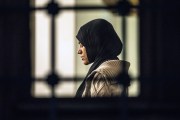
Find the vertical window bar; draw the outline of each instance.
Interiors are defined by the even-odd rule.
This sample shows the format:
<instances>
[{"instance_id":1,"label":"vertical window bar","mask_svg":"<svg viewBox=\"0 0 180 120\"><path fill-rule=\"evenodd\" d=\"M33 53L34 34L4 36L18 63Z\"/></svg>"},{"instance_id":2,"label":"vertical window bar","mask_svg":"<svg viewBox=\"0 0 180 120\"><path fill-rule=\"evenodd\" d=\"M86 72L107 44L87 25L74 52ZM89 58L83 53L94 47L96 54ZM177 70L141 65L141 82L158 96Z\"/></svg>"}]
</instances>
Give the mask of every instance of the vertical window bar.
<instances>
[{"instance_id":1,"label":"vertical window bar","mask_svg":"<svg viewBox=\"0 0 180 120\"><path fill-rule=\"evenodd\" d=\"M56 23L56 19L55 21L56 14L50 13L51 15L51 72L54 73L55 73L56 59L56 47L55 49L56 45L55 46L56 42L55 44L56 40L55 42L56 31L55 29ZM55 3L55 0L51 0L51 3ZM51 5L51 8L48 8L52 10L52 12L53 12L52 8L53 9Z\"/></svg>"},{"instance_id":2,"label":"vertical window bar","mask_svg":"<svg viewBox=\"0 0 180 120\"><path fill-rule=\"evenodd\" d=\"M55 24L55 15L52 15L51 18L51 69L52 73L55 73L56 59L56 55L55 57L56 53L56 49L55 46L56 48L55 41L55 37L56 33L55 26L56 22Z\"/></svg>"}]
</instances>

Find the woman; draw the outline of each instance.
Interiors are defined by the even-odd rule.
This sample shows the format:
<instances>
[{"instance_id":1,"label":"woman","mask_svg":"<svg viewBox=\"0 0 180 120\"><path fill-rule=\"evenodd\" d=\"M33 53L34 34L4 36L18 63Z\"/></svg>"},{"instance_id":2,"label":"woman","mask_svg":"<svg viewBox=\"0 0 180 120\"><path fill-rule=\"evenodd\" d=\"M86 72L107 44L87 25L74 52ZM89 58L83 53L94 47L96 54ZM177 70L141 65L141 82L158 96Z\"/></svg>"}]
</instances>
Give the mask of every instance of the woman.
<instances>
[{"instance_id":1,"label":"woman","mask_svg":"<svg viewBox=\"0 0 180 120\"><path fill-rule=\"evenodd\" d=\"M76 97L108 97L117 96L121 95L123 91L123 87L122 84L119 84L121 80L117 79L122 70L122 66L123 66L125 62L119 60L117 56L121 53L122 49L122 44L120 39L114 29L111 23L103 19L96 19L87 23L80 28L76 37L79 41L79 46L78 53L82 59L83 63L86 65L93 63L88 72L82 83L78 89L76 95ZM129 67L129 63L127 62L126 62L125 66L125 71L127 71Z\"/></svg>"}]
</instances>

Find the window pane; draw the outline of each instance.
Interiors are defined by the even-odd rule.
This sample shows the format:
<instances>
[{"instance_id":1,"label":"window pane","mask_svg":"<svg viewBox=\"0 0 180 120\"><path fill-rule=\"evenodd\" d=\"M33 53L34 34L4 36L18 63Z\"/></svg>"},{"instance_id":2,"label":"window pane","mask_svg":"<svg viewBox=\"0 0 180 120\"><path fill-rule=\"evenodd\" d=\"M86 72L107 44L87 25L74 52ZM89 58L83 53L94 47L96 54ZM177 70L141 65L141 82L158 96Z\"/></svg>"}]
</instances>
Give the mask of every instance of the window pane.
<instances>
[{"instance_id":1,"label":"window pane","mask_svg":"<svg viewBox=\"0 0 180 120\"><path fill-rule=\"evenodd\" d=\"M131 16L127 17L127 39L126 46L127 60L130 61L130 67L129 72L133 80L132 79L131 86L129 88L129 96L138 96L139 94L139 80L138 82L137 78L139 75L139 54L138 50L139 46L138 26L138 16L136 15Z\"/></svg>"},{"instance_id":2,"label":"window pane","mask_svg":"<svg viewBox=\"0 0 180 120\"><path fill-rule=\"evenodd\" d=\"M33 88L32 92L33 96L38 97L50 97L51 95L51 86L48 85L45 80L51 69L50 67L51 53L50 55L51 39L51 34L50 36L51 30L51 20L50 15L48 15L46 11L36 11L35 14L35 43L34 41L35 47L35 54L34 52L35 57L34 66L35 70L34 71L34 75L37 80L41 78L41 81L37 81L33 84ZM56 63L56 70L59 76L64 78L65 77L74 77L75 72L75 62L74 64L75 59L74 54L75 56L74 45L75 47L74 40L75 42L74 37L75 16L75 12L73 11L61 11L56 17L56 34L55 39L56 37ZM66 82L59 82L59 83L55 88L55 95L59 97L64 96L74 96L75 89L74 88L75 85L73 81L69 82L68 81ZM73 5L75 4L75 0L70 0L66 1L61 0L57 1L62 5ZM43 1L39 1L34 4L38 7L40 6L42 7L47 4L47 1L41 2Z\"/></svg>"},{"instance_id":3,"label":"window pane","mask_svg":"<svg viewBox=\"0 0 180 120\"><path fill-rule=\"evenodd\" d=\"M56 69L58 74L62 77L71 78L75 77L75 53L76 55L75 46L75 11L62 11L57 17L57 23L56 28L57 34L56 38L57 46L56 45L57 51L56 49L57 53L57 64ZM67 80L69 81L60 82L56 88L55 91L55 93L57 97L67 97L74 96L76 90L75 87L76 84L75 83L72 78L72 81ZM71 3L70 1L63 3L66 4L68 4L67 3L71 5L75 2L71 0Z\"/></svg>"},{"instance_id":4,"label":"window pane","mask_svg":"<svg viewBox=\"0 0 180 120\"><path fill-rule=\"evenodd\" d=\"M33 0L31 1L35 3L33 4L37 7L45 7L43 6L47 5L47 3L51 0Z\"/></svg>"},{"instance_id":5,"label":"window pane","mask_svg":"<svg viewBox=\"0 0 180 120\"><path fill-rule=\"evenodd\" d=\"M46 12L42 11L36 11L35 16L35 75L37 78L41 78L45 76L49 73L50 69L50 23L50 19Z\"/></svg>"}]
</instances>

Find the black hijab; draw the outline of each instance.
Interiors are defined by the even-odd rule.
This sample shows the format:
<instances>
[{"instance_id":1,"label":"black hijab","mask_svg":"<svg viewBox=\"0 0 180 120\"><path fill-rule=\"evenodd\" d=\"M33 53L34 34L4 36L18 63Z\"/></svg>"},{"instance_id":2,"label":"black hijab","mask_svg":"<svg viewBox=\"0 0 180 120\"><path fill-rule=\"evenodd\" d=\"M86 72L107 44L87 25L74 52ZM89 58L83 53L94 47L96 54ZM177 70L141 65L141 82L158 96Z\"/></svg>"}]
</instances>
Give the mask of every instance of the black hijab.
<instances>
[{"instance_id":1,"label":"black hijab","mask_svg":"<svg viewBox=\"0 0 180 120\"><path fill-rule=\"evenodd\" d=\"M94 70L102 63L107 60L119 59L116 57L121 53L122 49L122 43L120 39L114 29L111 23L103 19L95 19L91 21L90 21L82 26L81 27L79 30L77 35L76 36L76 37L83 46L85 46L89 63L93 63L88 72L82 83L78 89L76 93L76 97L81 97L85 88L85 82L88 75Z\"/></svg>"}]
</instances>

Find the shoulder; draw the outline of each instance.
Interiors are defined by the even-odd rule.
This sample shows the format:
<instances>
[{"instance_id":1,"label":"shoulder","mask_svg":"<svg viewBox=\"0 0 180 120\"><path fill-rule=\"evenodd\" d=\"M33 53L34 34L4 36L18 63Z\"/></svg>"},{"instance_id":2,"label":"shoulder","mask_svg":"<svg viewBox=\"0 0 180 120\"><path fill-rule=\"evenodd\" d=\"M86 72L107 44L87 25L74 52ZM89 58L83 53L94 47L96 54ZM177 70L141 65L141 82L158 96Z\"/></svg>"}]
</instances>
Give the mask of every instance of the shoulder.
<instances>
[{"instance_id":1,"label":"shoulder","mask_svg":"<svg viewBox=\"0 0 180 120\"><path fill-rule=\"evenodd\" d=\"M103 62L99 67L90 74L91 76L91 74L94 75L95 73L100 74L106 77L113 77L118 75L123 69L128 72L128 71L130 64L129 62L120 60L110 60ZM124 69L123 65L124 63L125 67Z\"/></svg>"},{"instance_id":2,"label":"shoulder","mask_svg":"<svg viewBox=\"0 0 180 120\"><path fill-rule=\"evenodd\" d=\"M103 63L95 70L89 75L87 79L88 79L88 84L90 87L90 91L91 97L104 96L117 96L121 93L123 88L122 87L115 78L116 78L118 74L122 71L122 61L118 60L108 60L110 61L106 61ZM129 64L128 67L129 69ZM128 70L127 67L126 69Z\"/></svg>"},{"instance_id":3,"label":"shoulder","mask_svg":"<svg viewBox=\"0 0 180 120\"><path fill-rule=\"evenodd\" d=\"M107 86L109 86L108 81L106 76L107 75L99 71L94 72L94 75L92 75L91 83L90 87L91 86L90 92L91 90L90 94L91 92L91 97L104 96L110 96L110 94L108 90Z\"/></svg>"},{"instance_id":4,"label":"shoulder","mask_svg":"<svg viewBox=\"0 0 180 120\"><path fill-rule=\"evenodd\" d=\"M112 78L108 78L106 73L105 75L103 71L98 71L94 73L94 75L91 80L90 84L91 88L90 89L91 97L103 97L118 96L122 93L123 87L124 86L120 85L117 81L112 80Z\"/></svg>"}]
</instances>

